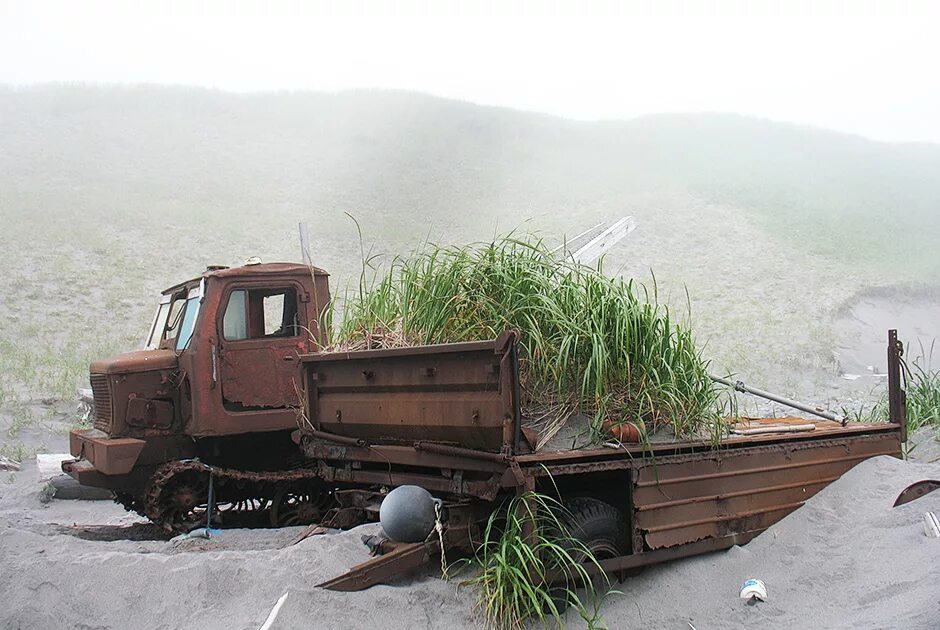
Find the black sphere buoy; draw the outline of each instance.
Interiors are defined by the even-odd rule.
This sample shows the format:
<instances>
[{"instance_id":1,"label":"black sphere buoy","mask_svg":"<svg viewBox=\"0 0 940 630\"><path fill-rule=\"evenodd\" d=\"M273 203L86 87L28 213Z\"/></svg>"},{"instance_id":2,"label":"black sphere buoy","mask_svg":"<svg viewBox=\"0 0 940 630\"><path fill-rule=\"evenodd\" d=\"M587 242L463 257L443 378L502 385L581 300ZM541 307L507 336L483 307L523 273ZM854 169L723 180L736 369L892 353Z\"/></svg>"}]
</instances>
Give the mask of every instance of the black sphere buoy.
<instances>
[{"instance_id":1,"label":"black sphere buoy","mask_svg":"<svg viewBox=\"0 0 940 630\"><path fill-rule=\"evenodd\" d=\"M425 541L435 527L435 504L437 500L425 489L415 485L407 485L394 488L384 499L380 507L380 523L387 536L393 540L404 543L415 543Z\"/></svg>"}]
</instances>

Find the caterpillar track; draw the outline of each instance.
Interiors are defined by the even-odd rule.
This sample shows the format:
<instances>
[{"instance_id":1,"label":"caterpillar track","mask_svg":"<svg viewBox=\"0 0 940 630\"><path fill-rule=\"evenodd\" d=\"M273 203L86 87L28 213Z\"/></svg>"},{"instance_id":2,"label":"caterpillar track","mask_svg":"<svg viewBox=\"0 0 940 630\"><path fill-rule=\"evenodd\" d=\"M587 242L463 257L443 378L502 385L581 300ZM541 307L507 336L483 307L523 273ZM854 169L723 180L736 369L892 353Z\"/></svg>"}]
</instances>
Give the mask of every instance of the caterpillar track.
<instances>
[{"instance_id":1,"label":"caterpillar track","mask_svg":"<svg viewBox=\"0 0 940 630\"><path fill-rule=\"evenodd\" d=\"M207 512L210 476L214 495L211 527L278 527L309 524L318 521L331 506L333 499L313 470L301 469L282 471L248 471L213 467L197 460L168 462L156 470L142 499L121 493L114 498L127 509L143 515L169 533L185 533L207 525Z\"/></svg>"}]
</instances>

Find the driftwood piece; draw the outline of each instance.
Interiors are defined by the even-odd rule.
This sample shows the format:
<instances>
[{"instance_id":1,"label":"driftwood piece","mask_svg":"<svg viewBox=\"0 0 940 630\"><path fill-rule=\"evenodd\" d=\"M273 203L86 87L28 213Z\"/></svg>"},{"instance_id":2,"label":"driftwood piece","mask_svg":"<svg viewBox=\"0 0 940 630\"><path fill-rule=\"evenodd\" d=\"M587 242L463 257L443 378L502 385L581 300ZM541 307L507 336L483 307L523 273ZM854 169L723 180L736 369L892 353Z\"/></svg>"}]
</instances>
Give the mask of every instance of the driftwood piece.
<instances>
[{"instance_id":1,"label":"driftwood piece","mask_svg":"<svg viewBox=\"0 0 940 630\"><path fill-rule=\"evenodd\" d=\"M295 536L288 544L288 546L294 545L311 536L324 534L329 530L318 523L314 523L309 525Z\"/></svg>"},{"instance_id":2,"label":"driftwood piece","mask_svg":"<svg viewBox=\"0 0 940 630\"><path fill-rule=\"evenodd\" d=\"M0 471L19 471L21 467L20 463L16 461L0 455Z\"/></svg>"}]
</instances>

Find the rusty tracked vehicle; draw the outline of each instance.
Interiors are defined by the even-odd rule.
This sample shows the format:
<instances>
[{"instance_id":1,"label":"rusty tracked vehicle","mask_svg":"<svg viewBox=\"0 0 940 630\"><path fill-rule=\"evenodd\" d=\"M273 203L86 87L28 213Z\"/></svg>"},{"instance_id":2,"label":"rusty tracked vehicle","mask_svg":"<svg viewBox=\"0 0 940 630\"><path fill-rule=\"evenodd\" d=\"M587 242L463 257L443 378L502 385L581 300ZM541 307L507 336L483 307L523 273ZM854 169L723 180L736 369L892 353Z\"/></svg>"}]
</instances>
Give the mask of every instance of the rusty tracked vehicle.
<instances>
[{"instance_id":1,"label":"rusty tracked vehicle","mask_svg":"<svg viewBox=\"0 0 940 630\"><path fill-rule=\"evenodd\" d=\"M443 549L471 552L489 515L508 497L531 489L559 495L605 571L623 571L643 565L745 543L861 461L878 455L900 456L906 426L900 376L900 343L890 330L888 350L890 423L815 422L794 433L775 419L755 420L756 434L728 437L718 447L703 440L534 451L523 428L516 337L511 331L487 341L337 353L314 352L326 341L316 322L329 294L326 272L301 265L278 263L229 269L211 268L199 277L165 291L145 350L91 364L96 411L94 429L72 431L71 452L77 459L63 463L63 469L84 484L112 489L120 502L173 532L204 526L275 526L314 523L344 528L378 519L380 504L392 488L419 485L440 500L442 535L420 542L371 541L380 556L322 586L342 590L359 590L428 561Z\"/></svg>"},{"instance_id":2,"label":"rusty tracked vehicle","mask_svg":"<svg viewBox=\"0 0 940 630\"><path fill-rule=\"evenodd\" d=\"M316 492L316 480L306 470L293 470L303 459L289 435L297 426L301 377L300 356L316 349L324 337L318 326L319 314L330 299L327 273L322 270L292 263L268 263L233 268L210 267L200 276L164 290L143 350L91 363L90 376L95 405L93 429L71 431L70 451L78 460L64 464L64 470L83 484L111 489L120 503L172 531L187 531L199 524L198 515L208 490L204 465L216 469L213 484L222 517L229 526L283 525L297 522L299 511Z\"/></svg>"}]
</instances>

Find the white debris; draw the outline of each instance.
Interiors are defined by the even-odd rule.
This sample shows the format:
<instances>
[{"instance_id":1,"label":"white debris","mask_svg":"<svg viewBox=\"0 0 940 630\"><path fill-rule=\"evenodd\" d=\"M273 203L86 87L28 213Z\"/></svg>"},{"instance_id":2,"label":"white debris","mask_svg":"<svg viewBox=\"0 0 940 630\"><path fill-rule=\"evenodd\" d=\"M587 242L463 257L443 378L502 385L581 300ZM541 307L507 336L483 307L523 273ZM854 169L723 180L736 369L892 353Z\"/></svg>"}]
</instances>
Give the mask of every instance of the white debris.
<instances>
[{"instance_id":1,"label":"white debris","mask_svg":"<svg viewBox=\"0 0 940 630\"><path fill-rule=\"evenodd\" d=\"M936 538L940 538L940 521L938 521L938 517L932 512L928 512L924 514L924 524L925 534L929 537Z\"/></svg>"}]
</instances>

